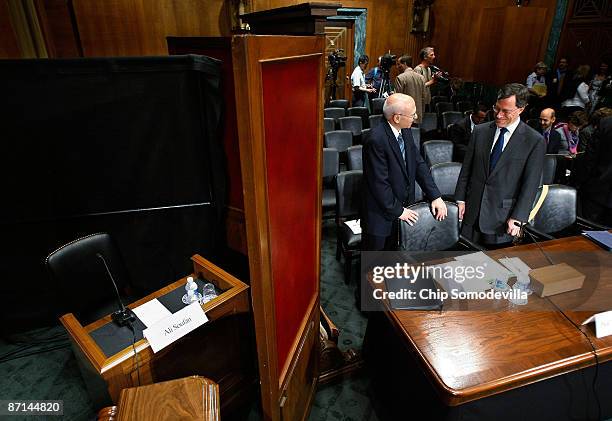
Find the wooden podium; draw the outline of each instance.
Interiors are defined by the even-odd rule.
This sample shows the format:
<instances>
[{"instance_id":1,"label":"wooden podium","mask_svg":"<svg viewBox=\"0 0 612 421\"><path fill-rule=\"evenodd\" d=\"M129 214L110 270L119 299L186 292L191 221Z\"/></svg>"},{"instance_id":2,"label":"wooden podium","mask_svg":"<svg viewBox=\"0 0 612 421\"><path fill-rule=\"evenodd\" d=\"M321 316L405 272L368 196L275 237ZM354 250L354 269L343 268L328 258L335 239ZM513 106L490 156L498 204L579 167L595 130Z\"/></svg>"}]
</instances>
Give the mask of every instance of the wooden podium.
<instances>
[{"instance_id":1,"label":"wooden podium","mask_svg":"<svg viewBox=\"0 0 612 421\"><path fill-rule=\"evenodd\" d=\"M199 255L192 256L194 276L214 283L222 293L214 299L202 305L209 322L155 354L144 337L132 344L132 340L122 343L102 342L99 332L106 329L111 333L107 336L111 340L125 338L125 328L119 328L113 324L109 315L86 326L82 326L72 313L63 316L59 319L68 332L78 364L95 407L104 407L117 402L122 389L194 375L201 375L211 378L219 384L223 407L230 405L253 384L253 379L248 377L252 358L248 353L250 347L244 331L249 329L239 315L248 314L250 310L247 285ZM129 305L134 308L155 298L162 298L172 292L180 298L187 278L183 278ZM108 353L110 348L118 348L118 352Z\"/></svg>"}]
</instances>

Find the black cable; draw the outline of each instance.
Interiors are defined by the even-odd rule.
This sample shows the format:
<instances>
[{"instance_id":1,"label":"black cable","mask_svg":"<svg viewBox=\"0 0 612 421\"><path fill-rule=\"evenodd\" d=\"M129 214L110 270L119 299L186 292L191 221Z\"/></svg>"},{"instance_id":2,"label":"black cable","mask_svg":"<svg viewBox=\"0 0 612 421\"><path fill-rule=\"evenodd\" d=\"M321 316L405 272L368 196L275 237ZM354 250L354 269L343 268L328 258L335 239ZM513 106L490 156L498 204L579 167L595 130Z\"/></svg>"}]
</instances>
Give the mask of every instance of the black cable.
<instances>
[{"instance_id":1,"label":"black cable","mask_svg":"<svg viewBox=\"0 0 612 421\"><path fill-rule=\"evenodd\" d=\"M132 323L128 322L127 326L132 332L132 346L134 353L134 357L136 362L137 372L138 382L138 386L141 386L140 368L139 365L139 356L136 350L135 345L136 339L135 334L135 330Z\"/></svg>"}]
</instances>

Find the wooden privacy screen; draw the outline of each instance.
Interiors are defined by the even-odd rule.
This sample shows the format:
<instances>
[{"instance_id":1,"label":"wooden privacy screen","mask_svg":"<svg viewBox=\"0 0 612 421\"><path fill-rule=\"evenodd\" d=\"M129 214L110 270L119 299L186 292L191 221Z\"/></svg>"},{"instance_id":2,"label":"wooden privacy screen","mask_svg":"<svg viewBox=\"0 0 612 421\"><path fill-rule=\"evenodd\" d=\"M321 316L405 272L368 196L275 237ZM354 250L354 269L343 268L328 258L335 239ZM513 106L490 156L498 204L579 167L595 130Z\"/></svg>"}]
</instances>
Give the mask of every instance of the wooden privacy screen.
<instances>
[{"instance_id":1,"label":"wooden privacy screen","mask_svg":"<svg viewBox=\"0 0 612 421\"><path fill-rule=\"evenodd\" d=\"M276 317L278 369L283 370L290 348L296 339L305 314L317 291L318 269L314 264L318 259L317 253L318 225L315 217L320 201L317 203L318 187L313 181L319 178L318 162L316 158L319 154L318 129L319 93L316 88L319 76L319 56L308 56L289 60L262 62L262 78L266 147L267 178L272 276L274 287Z\"/></svg>"}]
</instances>

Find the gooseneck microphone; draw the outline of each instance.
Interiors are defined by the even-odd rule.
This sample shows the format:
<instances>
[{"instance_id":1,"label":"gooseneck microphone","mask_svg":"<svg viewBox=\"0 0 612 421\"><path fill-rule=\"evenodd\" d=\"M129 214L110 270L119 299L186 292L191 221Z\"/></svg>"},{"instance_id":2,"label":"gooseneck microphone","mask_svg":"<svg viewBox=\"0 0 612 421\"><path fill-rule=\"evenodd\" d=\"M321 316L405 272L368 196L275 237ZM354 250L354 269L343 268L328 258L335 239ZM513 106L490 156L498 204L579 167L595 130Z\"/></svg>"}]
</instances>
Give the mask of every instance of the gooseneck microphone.
<instances>
[{"instance_id":1,"label":"gooseneck microphone","mask_svg":"<svg viewBox=\"0 0 612 421\"><path fill-rule=\"evenodd\" d=\"M530 224L526 223L521 223L515 220L514 225L520 228L522 233L527 233L537 246L542 254L543 254L551 265L555 265L554 264L552 260L549 256L543 249L540 244L532 233L528 232L530 231L525 228Z\"/></svg>"},{"instance_id":2,"label":"gooseneck microphone","mask_svg":"<svg viewBox=\"0 0 612 421\"><path fill-rule=\"evenodd\" d=\"M104 257L100 253L96 253L96 257L98 257L102 262L105 268L107 274L110 279L115 291L117 300L118 301L119 309L111 314L111 318L117 325L122 326L126 326L131 327L131 322L133 322L136 317L132 310L124 306L119 293L118 288L110 270Z\"/></svg>"}]
</instances>

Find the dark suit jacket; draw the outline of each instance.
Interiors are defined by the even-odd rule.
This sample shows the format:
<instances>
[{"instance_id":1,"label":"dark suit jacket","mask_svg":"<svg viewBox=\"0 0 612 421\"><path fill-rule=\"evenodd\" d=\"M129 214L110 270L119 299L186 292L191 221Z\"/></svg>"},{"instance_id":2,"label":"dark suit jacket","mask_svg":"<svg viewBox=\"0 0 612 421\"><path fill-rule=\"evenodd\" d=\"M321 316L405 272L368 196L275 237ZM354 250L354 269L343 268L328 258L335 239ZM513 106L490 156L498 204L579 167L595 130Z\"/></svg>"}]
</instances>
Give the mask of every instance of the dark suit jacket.
<instances>
[{"instance_id":1,"label":"dark suit jacket","mask_svg":"<svg viewBox=\"0 0 612 421\"><path fill-rule=\"evenodd\" d=\"M371 130L369 137L363 147L363 184L361 225L364 233L379 236L390 236L392 224L403 213L403 207L414 202L415 194L415 180L418 182L426 196L431 200L442 197L432 178L428 167L414 145L412 134L410 129L401 130L405 145L406 163L402 158L398 143L387 121L383 121Z\"/></svg>"},{"instance_id":2,"label":"dark suit jacket","mask_svg":"<svg viewBox=\"0 0 612 421\"><path fill-rule=\"evenodd\" d=\"M495 122L475 126L459 177L455 193L455 199L467 203L463 223L475 226L477 222L481 232L488 234L504 234L506 230L506 222L510 217L526 223L531 210L542 174L545 154L545 142L539 133L521 121L504 150L494 170L489 175L489 161L496 128Z\"/></svg>"},{"instance_id":3,"label":"dark suit jacket","mask_svg":"<svg viewBox=\"0 0 612 421\"><path fill-rule=\"evenodd\" d=\"M453 143L453 160L456 162L462 162L464 158L471 135L471 117L467 116L461 121L450 126L448 134L450 139Z\"/></svg>"},{"instance_id":4,"label":"dark suit jacket","mask_svg":"<svg viewBox=\"0 0 612 421\"><path fill-rule=\"evenodd\" d=\"M550 133L547 147L546 148L546 154L558 154L561 147L561 135L553 128ZM541 129L538 132L543 135L543 133Z\"/></svg>"}]
</instances>

